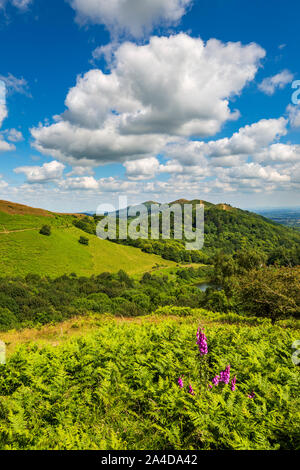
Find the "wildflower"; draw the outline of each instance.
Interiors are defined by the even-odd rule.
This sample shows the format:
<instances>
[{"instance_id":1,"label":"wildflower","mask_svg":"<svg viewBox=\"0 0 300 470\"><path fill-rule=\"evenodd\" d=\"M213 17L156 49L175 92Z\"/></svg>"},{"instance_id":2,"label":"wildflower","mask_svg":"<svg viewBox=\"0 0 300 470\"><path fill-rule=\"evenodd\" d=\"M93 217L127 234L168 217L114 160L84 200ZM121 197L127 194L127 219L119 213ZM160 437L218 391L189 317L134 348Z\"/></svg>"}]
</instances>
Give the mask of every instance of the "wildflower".
<instances>
[{"instance_id":1,"label":"wildflower","mask_svg":"<svg viewBox=\"0 0 300 470\"><path fill-rule=\"evenodd\" d=\"M183 379L182 377L179 377L178 382L180 388L183 389L184 388Z\"/></svg>"},{"instance_id":2,"label":"wildflower","mask_svg":"<svg viewBox=\"0 0 300 470\"><path fill-rule=\"evenodd\" d=\"M216 375L212 381L213 386L217 386L222 382L226 384L229 384L230 380L230 365L228 365L225 370L220 372L220 375ZM231 386L233 389L233 390L235 389L236 377L232 380Z\"/></svg>"},{"instance_id":3,"label":"wildflower","mask_svg":"<svg viewBox=\"0 0 300 470\"><path fill-rule=\"evenodd\" d=\"M228 365L224 371L221 371L220 376L220 382L224 382L225 384L229 384L230 380L230 365Z\"/></svg>"},{"instance_id":4,"label":"wildflower","mask_svg":"<svg viewBox=\"0 0 300 470\"><path fill-rule=\"evenodd\" d=\"M255 392L253 391L252 390L251 394L248 395L249 400L250 399L253 399L255 396Z\"/></svg>"},{"instance_id":5,"label":"wildflower","mask_svg":"<svg viewBox=\"0 0 300 470\"><path fill-rule=\"evenodd\" d=\"M237 378L236 376L232 379L231 384L231 391L235 391L236 387L236 382Z\"/></svg>"},{"instance_id":6,"label":"wildflower","mask_svg":"<svg viewBox=\"0 0 300 470\"><path fill-rule=\"evenodd\" d=\"M189 393L194 396L195 394L194 390L193 389L191 383L189 386Z\"/></svg>"},{"instance_id":7,"label":"wildflower","mask_svg":"<svg viewBox=\"0 0 300 470\"><path fill-rule=\"evenodd\" d=\"M220 376L218 375L212 380L212 384L215 386L218 386L220 381Z\"/></svg>"},{"instance_id":8,"label":"wildflower","mask_svg":"<svg viewBox=\"0 0 300 470\"><path fill-rule=\"evenodd\" d=\"M208 354L207 338L206 337L204 333L204 329L200 329L200 327L197 332L197 343L199 350L200 356L204 356Z\"/></svg>"}]
</instances>

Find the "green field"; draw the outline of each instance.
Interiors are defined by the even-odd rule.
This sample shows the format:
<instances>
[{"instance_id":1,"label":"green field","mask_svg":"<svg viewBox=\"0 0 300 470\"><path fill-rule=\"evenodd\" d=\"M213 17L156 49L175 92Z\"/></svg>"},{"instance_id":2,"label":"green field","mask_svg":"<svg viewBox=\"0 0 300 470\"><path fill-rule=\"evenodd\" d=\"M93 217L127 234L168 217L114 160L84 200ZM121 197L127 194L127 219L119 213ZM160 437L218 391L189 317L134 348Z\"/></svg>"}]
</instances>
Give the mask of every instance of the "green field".
<instances>
[{"instance_id":1,"label":"green field","mask_svg":"<svg viewBox=\"0 0 300 470\"><path fill-rule=\"evenodd\" d=\"M79 239L83 232L71 226L67 228L52 228L52 235L48 237L40 235L38 230L30 230L0 234L0 276L23 276L29 273L42 275L57 276L74 273L87 276L107 271L116 272L122 269L131 274L141 274L152 269L157 263L161 266L175 266L175 263L163 259L157 255L147 254L136 248L119 245L108 241L101 240L92 235L84 234L90 241L89 246L84 246L78 243Z\"/></svg>"},{"instance_id":2,"label":"green field","mask_svg":"<svg viewBox=\"0 0 300 470\"><path fill-rule=\"evenodd\" d=\"M219 315L196 310L190 317L155 316L127 321L107 318L101 315L86 319L70 320L67 329L65 324L39 330L28 330L35 344L24 344L16 351L10 353L6 366L0 366L0 449L94 449L113 450L232 449L300 449L299 394L299 372L291 359L293 341L299 337L299 331L286 324L272 326L268 320L245 318L234 315ZM232 392L230 383L208 388L214 376L231 364L231 378L237 377L236 389ZM200 358L196 342L196 332L199 324L204 325L208 343L208 356ZM15 342L22 343L28 334L25 330ZM5 334L5 341L13 342L14 332ZM183 376L184 388L180 389L177 379ZM196 395L188 393L190 383ZM254 399L247 397L253 390L255 394Z\"/></svg>"}]
</instances>

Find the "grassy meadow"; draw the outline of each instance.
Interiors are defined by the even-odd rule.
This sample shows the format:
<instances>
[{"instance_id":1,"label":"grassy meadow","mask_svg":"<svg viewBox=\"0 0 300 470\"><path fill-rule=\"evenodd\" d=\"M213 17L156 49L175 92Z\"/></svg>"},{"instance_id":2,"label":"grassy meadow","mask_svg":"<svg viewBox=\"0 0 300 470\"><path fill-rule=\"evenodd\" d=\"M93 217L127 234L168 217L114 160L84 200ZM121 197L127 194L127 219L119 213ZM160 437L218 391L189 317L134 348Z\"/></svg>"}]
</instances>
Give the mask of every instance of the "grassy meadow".
<instances>
[{"instance_id":1,"label":"grassy meadow","mask_svg":"<svg viewBox=\"0 0 300 470\"><path fill-rule=\"evenodd\" d=\"M52 217L11 215L0 213L0 224L6 232L0 233L0 276L24 276L29 273L42 275L57 276L74 273L78 275L87 276L107 271L116 272L123 269L132 275L138 275L150 270L157 265L168 267L177 266L174 262L163 259L157 255L144 253L139 249L133 247L114 244L108 241L101 240L92 235L84 234L89 240L89 246L80 245L78 241L83 232L71 224L68 217L50 218ZM46 237L39 234L39 230L43 224L49 224L52 229L51 237Z\"/></svg>"}]
</instances>

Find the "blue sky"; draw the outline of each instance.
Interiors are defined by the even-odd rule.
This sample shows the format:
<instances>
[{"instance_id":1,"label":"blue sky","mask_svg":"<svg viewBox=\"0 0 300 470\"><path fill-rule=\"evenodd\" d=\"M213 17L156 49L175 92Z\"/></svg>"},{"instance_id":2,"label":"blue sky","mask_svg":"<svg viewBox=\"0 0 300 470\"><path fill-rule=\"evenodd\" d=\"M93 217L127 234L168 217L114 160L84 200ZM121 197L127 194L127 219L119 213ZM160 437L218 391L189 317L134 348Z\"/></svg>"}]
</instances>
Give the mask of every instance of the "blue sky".
<instances>
[{"instance_id":1,"label":"blue sky","mask_svg":"<svg viewBox=\"0 0 300 470\"><path fill-rule=\"evenodd\" d=\"M95 210L99 203L117 201L118 195L126 195L132 204L150 199L165 202L180 198L200 198L215 202L226 202L240 207L299 206L300 173L300 107L292 103L292 81L299 79L299 52L300 34L297 22L300 6L295 0L279 1L193 0L117 0L112 7L106 0L51 0L0 0L0 198L59 211Z\"/></svg>"}]
</instances>

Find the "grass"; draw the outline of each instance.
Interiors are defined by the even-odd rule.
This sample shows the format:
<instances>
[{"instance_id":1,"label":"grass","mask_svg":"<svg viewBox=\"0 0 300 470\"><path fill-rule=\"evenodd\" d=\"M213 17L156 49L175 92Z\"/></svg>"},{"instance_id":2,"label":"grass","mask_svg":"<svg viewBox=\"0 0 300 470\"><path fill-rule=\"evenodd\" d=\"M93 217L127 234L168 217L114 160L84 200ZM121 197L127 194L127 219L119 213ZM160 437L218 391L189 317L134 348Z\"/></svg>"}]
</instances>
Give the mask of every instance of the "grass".
<instances>
[{"instance_id":1,"label":"grass","mask_svg":"<svg viewBox=\"0 0 300 470\"><path fill-rule=\"evenodd\" d=\"M110 314L104 314L90 313L85 316L73 317L65 321L53 324L42 325L38 328L27 328L19 330L12 330L5 332L0 332L0 340L6 344L7 357L11 356L21 345L28 345L33 343L40 347L49 346L56 347L63 344L69 340L84 337L91 333L96 332L105 325L122 325L130 324L138 326L145 325L160 324L164 322L171 321L180 326L180 324L200 324L206 327L213 325L229 329L233 325L248 328L272 327L270 321L253 317L244 317L234 314L228 314L216 313L201 309L189 309L186 317L177 312L182 312L182 308L174 308L166 306L158 309L155 313L146 316L136 317L115 317ZM299 337L300 327L300 321L292 320L278 322L276 327L278 331L290 330L294 332L295 337Z\"/></svg>"},{"instance_id":2,"label":"grass","mask_svg":"<svg viewBox=\"0 0 300 470\"><path fill-rule=\"evenodd\" d=\"M24 276L29 273L53 276L58 276L75 272L77 275L88 276L106 271L116 272L122 269L132 275L138 275L151 270L157 264L169 267L177 265L173 262L165 260L156 255L147 254L136 248L119 245L108 241L101 240L92 235L84 234L90 241L89 246L80 245L78 241L83 232L73 226L60 228L54 226L50 237L40 235L38 229L0 234L0 276Z\"/></svg>"},{"instance_id":3,"label":"grass","mask_svg":"<svg viewBox=\"0 0 300 470\"><path fill-rule=\"evenodd\" d=\"M29 229L35 229L39 228L43 225L50 225L54 227L70 226L74 217L66 215L57 215L49 213L49 216L30 214L10 214L0 211L0 232L15 231Z\"/></svg>"}]
</instances>

